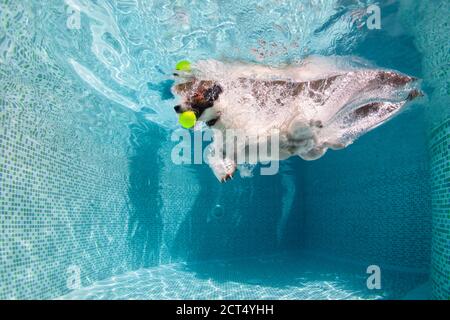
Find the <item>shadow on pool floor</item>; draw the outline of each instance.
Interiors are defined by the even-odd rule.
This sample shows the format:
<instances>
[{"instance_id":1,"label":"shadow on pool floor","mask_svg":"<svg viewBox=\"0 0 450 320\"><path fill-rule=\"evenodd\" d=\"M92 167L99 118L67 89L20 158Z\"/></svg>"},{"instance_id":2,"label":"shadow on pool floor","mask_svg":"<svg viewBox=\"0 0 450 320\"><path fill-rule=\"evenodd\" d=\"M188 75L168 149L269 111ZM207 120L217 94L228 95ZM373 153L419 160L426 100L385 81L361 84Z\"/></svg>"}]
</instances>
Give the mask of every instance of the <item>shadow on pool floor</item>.
<instances>
[{"instance_id":1,"label":"shadow on pool floor","mask_svg":"<svg viewBox=\"0 0 450 320\"><path fill-rule=\"evenodd\" d=\"M309 255L299 254L246 259L227 261L216 261L200 263L179 263L138 270L109 278L71 292L57 299L246 299L400 299L409 291L426 281L426 275L393 271L382 271L382 290L367 290L366 282L368 275L365 268L340 262L334 262Z\"/></svg>"}]
</instances>

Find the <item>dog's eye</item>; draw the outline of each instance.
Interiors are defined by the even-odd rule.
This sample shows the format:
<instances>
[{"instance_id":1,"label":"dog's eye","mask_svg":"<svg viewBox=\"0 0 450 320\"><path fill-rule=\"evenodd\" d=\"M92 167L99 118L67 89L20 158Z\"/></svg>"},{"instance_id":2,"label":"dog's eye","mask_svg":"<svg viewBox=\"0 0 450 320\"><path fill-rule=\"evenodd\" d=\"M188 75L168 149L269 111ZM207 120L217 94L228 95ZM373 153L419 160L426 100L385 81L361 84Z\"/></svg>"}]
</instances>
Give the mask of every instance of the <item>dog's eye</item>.
<instances>
[{"instance_id":1,"label":"dog's eye","mask_svg":"<svg viewBox=\"0 0 450 320\"><path fill-rule=\"evenodd\" d=\"M222 89L219 85L214 85L213 87L206 90L204 94L204 97L206 101L212 102L218 99L220 92L221 94L223 90Z\"/></svg>"}]
</instances>

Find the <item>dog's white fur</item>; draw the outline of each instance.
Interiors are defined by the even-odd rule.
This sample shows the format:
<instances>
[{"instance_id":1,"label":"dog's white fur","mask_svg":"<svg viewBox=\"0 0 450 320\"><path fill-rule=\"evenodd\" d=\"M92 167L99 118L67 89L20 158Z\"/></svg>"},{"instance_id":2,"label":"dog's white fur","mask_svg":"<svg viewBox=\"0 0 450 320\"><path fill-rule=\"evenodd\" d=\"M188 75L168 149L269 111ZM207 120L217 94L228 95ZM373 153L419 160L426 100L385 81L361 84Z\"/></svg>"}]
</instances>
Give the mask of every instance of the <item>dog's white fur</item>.
<instances>
[{"instance_id":1,"label":"dog's white fur","mask_svg":"<svg viewBox=\"0 0 450 320\"><path fill-rule=\"evenodd\" d=\"M363 62L352 59L314 57L304 61L299 65L276 68L258 65L238 63L226 63L210 60L196 63L191 73L182 74L183 81L192 81L194 89L190 92L174 92L182 96L181 106L183 111L189 109L188 98L195 89L195 84L202 80L211 81L220 86L223 90L211 108L206 109L198 120L206 122L218 118L211 127L226 136L227 130L234 129L249 137L269 137L275 128L279 133L279 154L272 154L270 159L258 159L259 161L280 160L296 155L306 160L319 159L329 149L341 149L353 142L357 137L383 123L401 110L405 103L417 96L415 79L393 71L373 68ZM224 154L224 157L211 157L209 163L215 175L221 182L231 178L236 169L235 154ZM214 142L211 148L211 154L224 153L226 148L222 143ZM244 144L237 147L236 153L243 152L250 146Z\"/></svg>"}]
</instances>

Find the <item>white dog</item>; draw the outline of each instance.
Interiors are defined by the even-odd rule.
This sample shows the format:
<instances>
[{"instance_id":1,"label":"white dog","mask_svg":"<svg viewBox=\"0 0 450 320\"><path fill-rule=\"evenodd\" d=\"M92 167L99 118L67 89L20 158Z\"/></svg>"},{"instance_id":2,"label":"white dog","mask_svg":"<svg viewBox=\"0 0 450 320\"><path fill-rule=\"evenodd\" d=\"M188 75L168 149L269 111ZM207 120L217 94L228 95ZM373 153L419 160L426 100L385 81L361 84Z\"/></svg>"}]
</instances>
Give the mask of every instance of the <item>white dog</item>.
<instances>
[{"instance_id":1,"label":"white dog","mask_svg":"<svg viewBox=\"0 0 450 320\"><path fill-rule=\"evenodd\" d=\"M181 103L174 108L176 112L194 111L198 120L206 123L210 128L219 130L225 137L229 129L233 129L248 137L268 137L275 128L279 134L279 152L259 161L280 160L296 155L306 160L318 159L330 148L335 150L346 147L362 134L385 122L403 109L406 102L422 95L418 88L417 79L389 70L385 70L369 67L367 63L347 58L332 58L314 57L305 60L299 65L276 68L252 64L226 63L211 60L196 62L191 72L174 74L183 80L173 87L173 92L181 97ZM246 142L235 147L233 154L227 154L227 149L221 141L212 144L212 154L219 154L223 156L211 158L209 163L216 177L223 182L232 177L237 167L236 159L239 152L248 152L249 146Z\"/></svg>"}]
</instances>

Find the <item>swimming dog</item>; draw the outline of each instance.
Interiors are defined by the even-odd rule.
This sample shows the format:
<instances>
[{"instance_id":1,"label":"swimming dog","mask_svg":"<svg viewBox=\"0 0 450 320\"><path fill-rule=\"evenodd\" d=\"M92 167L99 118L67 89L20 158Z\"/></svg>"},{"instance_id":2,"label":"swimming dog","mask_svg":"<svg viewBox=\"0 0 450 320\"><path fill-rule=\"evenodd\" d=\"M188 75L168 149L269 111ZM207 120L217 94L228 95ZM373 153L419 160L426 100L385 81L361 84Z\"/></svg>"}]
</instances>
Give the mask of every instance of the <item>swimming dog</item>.
<instances>
[{"instance_id":1,"label":"swimming dog","mask_svg":"<svg viewBox=\"0 0 450 320\"><path fill-rule=\"evenodd\" d=\"M328 149L338 150L346 147L361 135L385 122L401 111L408 102L422 95L416 78L395 71L376 68L360 63L343 63L344 59L315 57L306 60L299 65L275 68L258 65L238 63L224 63L212 60L200 61L195 64L192 72L175 74L183 81L178 81L172 88L173 93L181 97L181 103L173 107L177 113L192 111L196 114L198 120L225 136L230 129L237 130L247 136L269 136L271 131L276 129L279 135L279 145L277 154L271 154L268 159L258 159L258 161L281 160L297 155L306 160L314 160L323 156ZM217 142L213 135L212 153L220 153L221 157L211 157L208 163L221 183L233 177L237 167L236 158L238 153L249 149L248 142L234 148L233 154L227 154L223 141Z\"/></svg>"}]
</instances>

